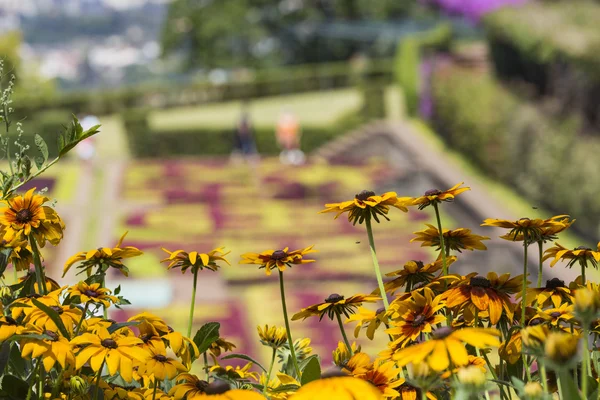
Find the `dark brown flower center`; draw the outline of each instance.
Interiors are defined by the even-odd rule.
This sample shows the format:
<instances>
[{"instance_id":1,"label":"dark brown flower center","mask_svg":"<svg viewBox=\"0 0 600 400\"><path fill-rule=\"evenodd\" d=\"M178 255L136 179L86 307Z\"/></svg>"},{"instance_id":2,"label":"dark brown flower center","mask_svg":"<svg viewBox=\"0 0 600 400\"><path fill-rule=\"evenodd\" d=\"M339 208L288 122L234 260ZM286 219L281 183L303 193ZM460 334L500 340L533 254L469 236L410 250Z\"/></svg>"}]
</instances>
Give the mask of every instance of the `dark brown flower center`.
<instances>
[{"instance_id":1,"label":"dark brown flower center","mask_svg":"<svg viewBox=\"0 0 600 400\"><path fill-rule=\"evenodd\" d=\"M16 218L17 222L22 223L26 223L31 221L33 217L33 213L28 209L22 209L16 213Z\"/></svg>"},{"instance_id":2,"label":"dark brown flower center","mask_svg":"<svg viewBox=\"0 0 600 400\"><path fill-rule=\"evenodd\" d=\"M108 339L104 339L101 341L101 345L106 348L115 349L118 347L116 341L111 338L106 338Z\"/></svg>"},{"instance_id":3,"label":"dark brown flower center","mask_svg":"<svg viewBox=\"0 0 600 400\"><path fill-rule=\"evenodd\" d=\"M355 198L360 201L366 201L369 197L374 196L375 196L375 192L367 190L364 190L359 193L355 195Z\"/></svg>"},{"instance_id":4,"label":"dark brown flower center","mask_svg":"<svg viewBox=\"0 0 600 400\"><path fill-rule=\"evenodd\" d=\"M421 314L420 314L416 317L415 317L411 324L412 327L418 327L422 325L425 321L427 317Z\"/></svg>"},{"instance_id":5,"label":"dark brown flower center","mask_svg":"<svg viewBox=\"0 0 600 400\"><path fill-rule=\"evenodd\" d=\"M539 318L534 318L530 320L529 325L531 326L535 326L541 324L543 321L543 319Z\"/></svg>"},{"instance_id":6,"label":"dark brown flower center","mask_svg":"<svg viewBox=\"0 0 600 400\"><path fill-rule=\"evenodd\" d=\"M326 304L327 303L335 303L344 299L344 296L335 293L330 295L325 299Z\"/></svg>"},{"instance_id":7,"label":"dark brown flower center","mask_svg":"<svg viewBox=\"0 0 600 400\"><path fill-rule=\"evenodd\" d=\"M203 380L198 380L195 385L195 387L203 393L205 393L207 386L209 385L208 382L207 382Z\"/></svg>"},{"instance_id":8,"label":"dark brown flower center","mask_svg":"<svg viewBox=\"0 0 600 400\"><path fill-rule=\"evenodd\" d=\"M443 192L438 189L430 189L426 191L424 195L427 196L439 195Z\"/></svg>"},{"instance_id":9,"label":"dark brown flower center","mask_svg":"<svg viewBox=\"0 0 600 400\"><path fill-rule=\"evenodd\" d=\"M470 284L471 286L488 288L491 287L491 282L486 278L479 276L475 276L470 279Z\"/></svg>"},{"instance_id":10,"label":"dark brown flower center","mask_svg":"<svg viewBox=\"0 0 600 400\"><path fill-rule=\"evenodd\" d=\"M385 312L385 308L384 307L380 307L382 308L377 309L376 314L378 315Z\"/></svg>"},{"instance_id":11,"label":"dark brown flower center","mask_svg":"<svg viewBox=\"0 0 600 400\"><path fill-rule=\"evenodd\" d=\"M60 315L63 314L63 311L62 307L56 306L50 306L50 308Z\"/></svg>"},{"instance_id":12,"label":"dark brown flower center","mask_svg":"<svg viewBox=\"0 0 600 400\"><path fill-rule=\"evenodd\" d=\"M451 334L452 333L452 329L448 327L442 327L440 328L439 328L433 332L433 337L436 339L441 339L445 338Z\"/></svg>"},{"instance_id":13,"label":"dark brown flower center","mask_svg":"<svg viewBox=\"0 0 600 400\"><path fill-rule=\"evenodd\" d=\"M163 362L163 363L167 361L169 359L165 356L160 354L158 354L153 357L156 361Z\"/></svg>"},{"instance_id":14,"label":"dark brown flower center","mask_svg":"<svg viewBox=\"0 0 600 400\"><path fill-rule=\"evenodd\" d=\"M574 249L575 250L584 250L591 251L591 248L584 246L579 246Z\"/></svg>"},{"instance_id":15,"label":"dark brown flower center","mask_svg":"<svg viewBox=\"0 0 600 400\"><path fill-rule=\"evenodd\" d=\"M553 318L557 318L561 316L563 314L560 312L553 312L549 315Z\"/></svg>"},{"instance_id":16,"label":"dark brown flower center","mask_svg":"<svg viewBox=\"0 0 600 400\"><path fill-rule=\"evenodd\" d=\"M273 260L281 260L287 257L287 253L285 251L281 250L275 250L271 256L272 261Z\"/></svg>"},{"instance_id":17,"label":"dark brown flower center","mask_svg":"<svg viewBox=\"0 0 600 400\"><path fill-rule=\"evenodd\" d=\"M209 384L208 385L205 390L206 394L222 394L230 390L230 388L229 384L223 381L217 380Z\"/></svg>"},{"instance_id":18,"label":"dark brown flower center","mask_svg":"<svg viewBox=\"0 0 600 400\"><path fill-rule=\"evenodd\" d=\"M546 285L545 287L548 289L553 289L561 287L566 287L564 281L557 278L554 278L550 280L547 280Z\"/></svg>"},{"instance_id":19,"label":"dark brown flower center","mask_svg":"<svg viewBox=\"0 0 600 400\"><path fill-rule=\"evenodd\" d=\"M417 267L419 270L424 268L424 263L421 261L413 260L413 261L417 266Z\"/></svg>"},{"instance_id":20,"label":"dark brown flower center","mask_svg":"<svg viewBox=\"0 0 600 400\"><path fill-rule=\"evenodd\" d=\"M6 321L8 325L17 325L17 324L16 320L10 317L5 317L5 321Z\"/></svg>"},{"instance_id":21,"label":"dark brown flower center","mask_svg":"<svg viewBox=\"0 0 600 400\"><path fill-rule=\"evenodd\" d=\"M96 298L100 296L100 293L99 293L94 290L88 289L83 292L86 296Z\"/></svg>"},{"instance_id":22,"label":"dark brown flower center","mask_svg":"<svg viewBox=\"0 0 600 400\"><path fill-rule=\"evenodd\" d=\"M55 332L49 330L45 330L44 333L46 335L50 337L49 341L50 340L55 341L58 341L59 337Z\"/></svg>"},{"instance_id":23,"label":"dark brown flower center","mask_svg":"<svg viewBox=\"0 0 600 400\"><path fill-rule=\"evenodd\" d=\"M152 335L148 334L144 334L139 337L144 343L149 343L147 342L151 340Z\"/></svg>"}]
</instances>

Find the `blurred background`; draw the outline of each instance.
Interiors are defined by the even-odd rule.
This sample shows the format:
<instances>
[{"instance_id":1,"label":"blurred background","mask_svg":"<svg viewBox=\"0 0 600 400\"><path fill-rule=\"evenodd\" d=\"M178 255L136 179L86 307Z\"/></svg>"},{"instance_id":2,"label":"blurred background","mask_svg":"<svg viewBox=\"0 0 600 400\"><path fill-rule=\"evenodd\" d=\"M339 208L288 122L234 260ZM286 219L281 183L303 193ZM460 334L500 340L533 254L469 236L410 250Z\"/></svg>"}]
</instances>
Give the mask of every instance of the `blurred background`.
<instances>
[{"instance_id":1,"label":"blurred background","mask_svg":"<svg viewBox=\"0 0 600 400\"><path fill-rule=\"evenodd\" d=\"M489 252L466 252L452 268L457 272L476 271L519 272L521 247L496 238L503 232L478 226L484 218L546 217L567 213L578 220L560 244L596 246L600 216L600 46L600 2L588 0L375 0L0 0L0 54L17 78L14 119L23 121L26 141L38 133L52 146L58 133L73 113L88 127L101 122L101 134L81 144L68 159L29 186L47 187L67 225L65 241L45 255L50 276L60 277L65 259L77 252L114 244L128 230L125 244L140 247L146 254L129 262L131 277L111 276L108 287L120 285L132 305L110 315L122 320L145 309L163 317L177 329L185 330L192 276L166 270L162 248L204 252L225 245L233 266L200 273L196 323L217 320L224 324L220 335L238 345L237 352L259 353L256 324L282 324L277 279L252 266L238 266L239 254L288 247L295 249L315 244L317 262L286 272L290 313L324 300L332 291L346 296L371 292L376 286L364 227L316 213L327 203L348 200L362 190L395 191L402 196L417 196L432 188L446 189L463 180L474 189L442 207L444 227L464 226L489 237ZM433 220L430 212L414 210L406 214L392 209L391 220L374 227L379 257L384 272L394 271L410 260L433 261L433 253L409 240ZM291 324L297 338L310 335L314 347L326 361L339 339L335 322L313 320ZM547 274L570 281L576 273L557 266ZM362 341L369 351L383 346Z\"/></svg>"}]
</instances>

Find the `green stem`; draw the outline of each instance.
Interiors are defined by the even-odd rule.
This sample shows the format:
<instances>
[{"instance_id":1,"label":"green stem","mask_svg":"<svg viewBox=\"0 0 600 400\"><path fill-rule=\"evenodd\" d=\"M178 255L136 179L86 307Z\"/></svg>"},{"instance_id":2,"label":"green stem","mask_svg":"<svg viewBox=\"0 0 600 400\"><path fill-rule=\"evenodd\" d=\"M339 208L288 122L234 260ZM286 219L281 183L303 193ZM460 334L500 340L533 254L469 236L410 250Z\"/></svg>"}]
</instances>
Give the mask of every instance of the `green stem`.
<instances>
[{"instance_id":1,"label":"green stem","mask_svg":"<svg viewBox=\"0 0 600 400\"><path fill-rule=\"evenodd\" d=\"M448 273L448 269L446 257L446 250L443 233L440 215L439 211L438 204L434 202L433 205L435 212L438 229L440 237L440 246L442 258L443 267L442 272L442 276L446 276ZM445 279L444 283L445 289L447 284Z\"/></svg>"},{"instance_id":2,"label":"green stem","mask_svg":"<svg viewBox=\"0 0 600 400\"><path fill-rule=\"evenodd\" d=\"M475 310L474 323L474 327L477 328L478 328L479 323L479 319L478 315L479 311L478 309ZM481 353L478 347L475 347L476 355L477 357L481 358ZM490 400L490 398L488 390L485 390L485 396L486 400Z\"/></svg>"},{"instance_id":3,"label":"green stem","mask_svg":"<svg viewBox=\"0 0 600 400\"><path fill-rule=\"evenodd\" d=\"M337 319L343 338L344 341L348 351L349 355L352 356L353 354L352 348L350 344L344 329L340 314L339 312L336 312L336 315Z\"/></svg>"},{"instance_id":4,"label":"green stem","mask_svg":"<svg viewBox=\"0 0 600 400\"><path fill-rule=\"evenodd\" d=\"M581 263L580 261L581 268L582 274L581 272L582 278L582 285L585 286L586 284L586 276L587 260L584 259Z\"/></svg>"},{"instance_id":5,"label":"green stem","mask_svg":"<svg viewBox=\"0 0 600 400\"><path fill-rule=\"evenodd\" d=\"M32 381L29 386L28 391L26 398L26 400L30 400L32 395L33 389L35 385L35 380L37 377L40 368L42 364L41 358L40 358L34 368L34 370L31 376L33 378Z\"/></svg>"},{"instance_id":6,"label":"green stem","mask_svg":"<svg viewBox=\"0 0 600 400\"><path fill-rule=\"evenodd\" d=\"M545 394L549 394L547 376L545 364L541 358L537 360L539 372L540 372L540 376L543 389Z\"/></svg>"},{"instance_id":7,"label":"green stem","mask_svg":"<svg viewBox=\"0 0 600 400\"><path fill-rule=\"evenodd\" d=\"M155 400L158 386L158 383L156 378L155 376L154 383L154 388L152 398L152 400Z\"/></svg>"},{"instance_id":8,"label":"green stem","mask_svg":"<svg viewBox=\"0 0 600 400\"><path fill-rule=\"evenodd\" d=\"M541 241L538 241L539 255L539 268L538 275L537 286L539 289L542 285L543 265L543 260L542 262L543 256L543 241L539 240Z\"/></svg>"},{"instance_id":9,"label":"green stem","mask_svg":"<svg viewBox=\"0 0 600 400\"><path fill-rule=\"evenodd\" d=\"M488 367L488 369L491 373L494 380L498 381L498 377L495 370L489 360L486 354L484 352L482 355ZM503 385L498 384L498 386L502 398L507 398L507 397L502 386ZM509 391L510 393L510 388Z\"/></svg>"},{"instance_id":10,"label":"green stem","mask_svg":"<svg viewBox=\"0 0 600 400\"><path fill-rule=\"evenodd\" d=\"M372 258L376 276L380 292L384 305L386 311L388 310L389 306L387 295L385 290L381 273L376 253L371 223L370 217L365 219L365 224L367 231Z\"/></svg>"},{"instance_id":11,"label":"green stem","mask_svg":"<svg viewBox=\"0 0 600 400\"><path fill-rule=\"evenodd\" d=\"M194 276L193 281L193 288L191 301L188 325L187 336L189 338L191 338L192 329L194 312L196 295L197 286L197 282L198 268L195 268L193 272Z\"/></svg>"},{"instance_id":12,"label":"green stem","mask_svg":"<svg viewBox=\"0 0 600 400\"><path fill-rule=\"evenodd\" d=\"M29 238L30 245L31 244L35 268L36 280L38 287L39 293L44 296L46 293L45 277L41 261L39 250L34 236L30 233Z\"/></svg>"},{"instance_id":13,"label":"green stem","mask_svg":"<svg viewBox=\"0 0 600 400\"><path fill-rule=\"evenodd\" d=\"M521 329L525 328L526 304L526 293L527 287L528 265L528 243L526 235L523 241L524 245L523 278L522 288L521 315Z\"/></svg>"},{"instance_id":14,"label":"green stem","mask_svg":"<svg viewBox=\"0 0 600 400\"><path fill-rule=\"evenodd\" d=\"M208 383L210 379L209 372L208 359L207 352L204 352L203 354L204 366L206 378L206 380Z\"/></svg>"},{"instance_id":15,"label":"green stem","mask_svg":"<svg viewBox=\"0 0 600 400\"><path fill-rule=\"evenodd\" d=\"M263 394L266 398L267 394L267 391L272 371L275 361L276 352L276 348L273 348L271 361L268 373L266 379L266 381L263 387Z\"/></svg>"},{"instance_id":16,"label":"green stem","mask_svg":"<svg viewBox=\"0 0 600 400\"><path fill-rule=\"evenodd\" d=\"M98 395L100 388L99 389L99 384L101 377L102 372L105 362L105 360L104 359L99 369L98 370L96 381L96 386L95 391L94 400L97 400L98 399Z\"/></svg>"},{"instance_id":17,"label":"green stem","mask_svg":"<svg viewBox=\"0 0 600 400\"><path fill-rule=\"evenodd\" d=\"M82 316L76 328L74 336L78 336L81 327L83 322L85 319L89 305L89 302L86 302L82 315Z\"/></svg>"},{"instance_id":18,"label":"green stem","mask_svg":"<svg viewBox=\"0 0 600 400\"><path fill-rule=\"evenodd\" d=\"M289 324L286 302L284 284L283 275L283 271L279 270L280 291L283 311L286 330L287 332L287 338L289 346L292 359L297 376L298 380L302 379L301 378L301 373L298 364L295 352L294 342L291 334L291 330Z\"/></svg>"},{"instance_id":19,"label":"green stem","mask_svg":"<svg viewBox=\"0 0 600 400\"><path fill-rule=\"evenodd\" d=\"M583 337L583 358L581 376L581 384L583 396L585 398L587 398L588 388L588 375L591 371L590 357L589 346L589 337L588 328L589 324L586 320L582 323Z\"/></svg>"},{"instance_id":20,"label":"green stem","mask_svg":"<svg viewBox=\"0 0 600 400\"><path fill-rule=\"evenodd\" d=\"M108 317L108 313L107 306L104 305L103 308L103 315L104 319L107 319ZM103 273L102 272L101 287L105 288L106 287L105 282L105 274Z\"/></svg>"}]
</instances>

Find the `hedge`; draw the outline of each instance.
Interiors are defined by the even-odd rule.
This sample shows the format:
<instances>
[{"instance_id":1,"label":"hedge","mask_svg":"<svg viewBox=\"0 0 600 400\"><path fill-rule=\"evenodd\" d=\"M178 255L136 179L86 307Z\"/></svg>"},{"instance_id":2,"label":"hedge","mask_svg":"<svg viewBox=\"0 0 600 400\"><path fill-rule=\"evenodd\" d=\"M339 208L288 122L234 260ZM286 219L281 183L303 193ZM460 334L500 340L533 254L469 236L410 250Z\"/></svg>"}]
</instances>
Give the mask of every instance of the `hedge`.
<instances>
[{"instance_id":1,"label":"hedge","mask_svg":"<svg viewBox=\"0 0 600 400\"><path fill-rule=\"evenodd\" d=\"M561 106L562 113L566 115L574 111L583 115L587 129L600 130L600 30L597 25L600 20L600 4L587 1L566 2L533 2L518 8L508 7L487 16L484 21L489 40L491 56L498 76L506 80L514 80L530 83L538 96L553 96Z\"/></svg>"},{"instance_id":2,"label":"hedge","mask_svg":"<svg viewBox=\"0 0 600 400\"><path fill-rule=\"evenodd\" d=\"M433 82L433 92L435 107L433 121L434 127L448 144L461 152L489 175L516 188L531 201L532 205L542 206L559 213L568 212L578 220L576 228L589 237L596 237L600 234L598 222L600 218L600 188L595 181L600 174L600 159L596 156L600 150L600 139L578 135L581 125L580 118L558 119L544 115L533 105L521 100L487 74L454 67L446 67L435 72Z\"/></svg>"},{"instance_id":3,"label":"hedge","mask_svg":"<svg viewBox=\"0 0 600 400\"><path fill-rule=\"evenodd\" d=\"M202 127L171 130L152 130L148 123L148 110L138 109L128 111L122 114L130 148L135 157L142 158L161 158L177 156L218 155L226 155L232 153L234 141L234 127L228 128L216 128ZM364 120L360 112L353 111L329 126L302 126L301 147L304 152L311 152L335 137L362 124ZM280 153L280 149L276 143L274 127L255 127L255 137L257 148L260 154L271 155Z\"/></svg>"}]
</instances>

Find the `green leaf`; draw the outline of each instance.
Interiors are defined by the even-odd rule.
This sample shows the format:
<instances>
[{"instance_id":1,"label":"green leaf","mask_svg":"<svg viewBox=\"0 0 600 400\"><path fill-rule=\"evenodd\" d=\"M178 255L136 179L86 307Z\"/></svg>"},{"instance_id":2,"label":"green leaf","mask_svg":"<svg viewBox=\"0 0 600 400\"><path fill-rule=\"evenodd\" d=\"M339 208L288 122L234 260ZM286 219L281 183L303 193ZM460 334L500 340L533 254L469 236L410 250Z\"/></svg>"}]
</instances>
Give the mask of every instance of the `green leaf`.
<instances>
[{"instance_id":1,"label":"green leaf","mask_svg":"<svg viewBox=\"0 0 600 400\"><path fill-rule=\"evenodd\" d=\"M4 374L5 369L10 357L11 347L11 343L7 341L4 341L0 347L0 376Z\"/></svg>"},{"instance_id":2,"label":"green leaf","mask_svg":"<svg viewBox=\"0 0 600 400\"><path fill-rule=\"evenodd\" d=\"M303 369L302 374L301 381L301 385L303 386L310 382L319 379L321 376L321 369L319 361L317 357L311 358L310 359Z\"/></svg>"},{"instance_id":3,"label":"green leaf","mask_svg":"<svg viewBox=\"0 0 600 400\"><path fill-rule=\"evenodd\" d=\"M124 327L132 326L136 326L140 324L142 322L138 321L131 321L133 322L128 322L118 323L114 324L107 328L108 332L112 334L115 331Z\"/></svg>"},{"instance_id":4,"label":"green leaf","mask_svg":"<svg viewBox=\"0 0 600 400\"><path fill-rule=\"evenodd\" d=\"M0 383L0 389L7 395L12 399L24 399L26 398L29 387L28 383L14 376L10 375L4 375Z\"/></svg>"},{"instance_id":5,"label":"green leaf","mask_svg":"<svg viewBox=\"0 0 600 400\"><path fill-rule=\"evenodd\" d=\"M45 141L39 134L35 134L34 139L35 144L41 154L42 159L43 157L43 161L40 166L40 164L38 164L38 160L36 160L36 166L40 169L42 168L43 164L47 161L49 156L48 147Z\"/></svg>"},{"instance_id":6,"label":"green leaf","mask_svg":"<svg viewBox=\"0 0 600 400\"><path fill-rule=\"evenodd\" d=\"M32 299L33 304L47 314L51 320L55 323L60 332L65 338L70 339L69 333L65 327L58 313L49 307L39 301L35 299Z\"/></svg>"},{"instance_id":7,"label":"green leaf","mask_svg":"<svg viewBox=\"0 0 600 400\"><path fill-rule=\"evenodd\" d=\"M100 125L96 125L85 131L83 129L77 118L73 115L73 120L69 126L65 128L65 131L59 136L58 141L59 154L58 157L61 158L79 143L84 140L90 137L99 132L98 127L99 129Z\"/></svg>"},{"instance_id":8,"label":"green leaf","mask_svg":"<svg viewBox=\"0 0 600 400\"><path fill-rule=\"evenodd\" d=\"M299 361L298 365L300 370L302 371L306 366L313 358L317 358L317 360L319 356L315 354L312 355L308 357L303 360Z\"/></svg>"},{"instance_id":9,"label":"green leaf","mask_svg":"<svg viewBox=\"0 0 600 400\"><path fill-rule=\"evenodd\" d=\"M568 370L560 370L556 371L561 383L560 388L560 398L573 400L577 399L581 400L580 394L576 384L572 376Z\"/></svg>"},{"instance_id":10,"label":"green leaf","mask_svg":"<svg viewBox=\"0 0 600 400\"><path fill-rule=\"evenodd\" d=\"M219 336L220 323L216 322L210 322L203 325L196 333L193 339L194 342L198 348L200 354L206 352L212 343L219 339L220 335Z\"/></svg>"},{"instance_id":11,"label":"green leaf","mask_svg":"<svg viewBox=\"0 0 600 400\"><path fill-rule=\"evenodd\" d=\"M31 168L32 164L31 163L31 159L27 156L23 156L22 161L23 168L22 169L24 173L25 177L29 177L31 174Z\"/></svg>"},{"instance_id":12,"label":"green leaf","mask_svg":"<svg viewBox=\"0 0 600 400\"><path fill-rule=\"evenodd\" d=\"M1 251L0 252L0 275L1 277L4 273L8 265L9 257L12 251L12 249L10 248L6 248Z\"/></svg>"},{"instance_id":13,"label":"green leaf","mask_svg":"<svg viewBox=\"0 0 600 400\"><path fill-rule=\"evenodd\" d=\"M116 287L118 288L115 288L114 293L112 293L116 296L120 294L121 290L121 286L120 285Z\"/></svg>"},{"instance_id":14,"label":"green leaf","mask_svg":"<svg viewBox=\"0 0 600 400\"><path fill-rule=\"evenodd\" d=\"M290 384L286 385L282 385L277 387L270 390L271 393L276 393L292 391L296 391L299 387L298 385Z\"/></svg>"},{"instance_id":15,"label":"green leaf","mask_svg":"<svg viewBox=\"0 0 600 400\"><path fill-rule=\"evenodd\" d=\"M25 373L26 369L26 362L21 355L21 352L18 346L12 346L10 353L9 360L9 371L15 371L19 373Z\"/></svg>"},{"instance_id":16,"label":"green leaf","mask_svg":"<svg viewBox=\"0 0 600 400\"><path fill-rule=\"evenodd\" d=\"M267 372L265 368L257 361L248 355L236 353L228 354L229 355L222 357L223 360L230 359L242 359L251 362L259 367L265 372Z\"/></svg>"}]
</instances>

